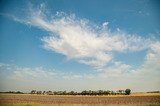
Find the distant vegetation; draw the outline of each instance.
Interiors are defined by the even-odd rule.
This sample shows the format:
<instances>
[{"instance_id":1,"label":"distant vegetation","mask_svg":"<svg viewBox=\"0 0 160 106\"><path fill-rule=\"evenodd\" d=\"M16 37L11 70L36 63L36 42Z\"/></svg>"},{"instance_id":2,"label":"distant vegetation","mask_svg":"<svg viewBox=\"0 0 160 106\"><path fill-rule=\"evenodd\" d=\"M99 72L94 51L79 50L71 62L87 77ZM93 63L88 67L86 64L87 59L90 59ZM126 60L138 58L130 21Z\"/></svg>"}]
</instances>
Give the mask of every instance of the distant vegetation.
<instances>
[{"instance_id":1,"label":"distant vegetation","mask_svg":"<svg viewBox=\"0 0 160 106\"><path fill-rule=\"evenodd\" d=\"M129 95L131 94L131 90L129 89L125 89L127 90L119 90L115 91L105 90L99 90L95 91L89 90L85 90L81 92L69 91L70 92L64 91L41 91L33 90L28 94L32 94L45 95ZM26 94L26 93L19 91L9 91L5 92L0 92L1 93L5 93L20 94ZM148 91L150 92L145 92L148 93L160 93L160 91Z\"/></svg>"},{"instance_id":2,"label":"distant vegetation","mask_svg":"<svg viewBox=\"0 0 160 106\"><path fill-rule=\"evenodd\" d=\"M131 92L131 90L130 89L126 89L125 92L125 94L129 95Z\"/></svg>"},{"instance_id":3,"label":"distant vegetation","mask_svg":"<svg viewBox=\"0 0 160 106\"><path fill-rule=\"evenodd\" d=\"M5 92L0 92L1 93L6 93L19 94L25 94L23 92L19 91L9 91Z\"/></svg>"},{"instance_id":4,"label":"distant vegetation","mask_svg":"<svg viewBox=\"0 0 160 106\"><path fill-rule=\"evenodd\" d=\"M69 91L70 92L64 91L41 91L33 90L28 94L32 94L45 95L128 95L132 92L131 91L130 89L125 89L127 90L119 90L115 91L105 90L99 90L95 91L89 90L85 90L81 92ZM7 92L0 92L1 93L5 93L20 94L27 94L20 91L9 91Z\"/></svg>"},{"instance_id":5,"label":"distant vegetation","mask_svg":"<svg viewBox=\"0 0 160 106\"><path fill-rule=\"evenodd\" d=\"M40 94L55 95L128 95L132 92L131 91L130 89L125 89L127 90L122 90L114 91L106 90L108 91L102 90L94 91L90 90L86 91L88 90L85 90L81 92L69 91L71 92L63 91L39 91L33 90L29 93L32 94Z\"/></svg>"},{"instance_id":6,"label":"distant vegetation","mask_svg":"<svg viewBox=\"0 0 160 106\"><path fill-rule=\"evenodd\" d=\"M40 94L55 95L128 95L132 92L131 91L130 89L128 89L124 90L112 91L106 90L108 91L102 90L94 91L90 90L86 91L88 90L85 90L81 92L69 91L71 92L63 91L39 91L33 90L29 93L34 94Z\"/></svg>"},{"instance_id":7,"label":"distant vegetation","mask_svg":"<svg viewBox=\"0 0 160 106\"><path fill-rule=\"evenodd\" d=\"M149 93L160 93L160 91L149 91L151 92L146 92Z\"/></svg>"},{"instance_id":8,"label":"distant vegetation","mask_svg":"<svg viewBox=\"0 0 160 106\"><path fill-rule=\"evenodd\" d=\"M44 95L129 95L131 94L131 90L129 89L125 89L127 90L119 90L115 91L105 90L99 90L95 91L89 90L85 90L81 92L69 91L70 92L64 91L42 91L32 90L29 94L33 94ZM19 91L8 91L6 92L0 92L1 93L5 93L20 94L26 94L28 93L26 93ZM148 91L150 92L145 92L148 93L160 93L160 91Z\"/></svg>"}]
</instances>

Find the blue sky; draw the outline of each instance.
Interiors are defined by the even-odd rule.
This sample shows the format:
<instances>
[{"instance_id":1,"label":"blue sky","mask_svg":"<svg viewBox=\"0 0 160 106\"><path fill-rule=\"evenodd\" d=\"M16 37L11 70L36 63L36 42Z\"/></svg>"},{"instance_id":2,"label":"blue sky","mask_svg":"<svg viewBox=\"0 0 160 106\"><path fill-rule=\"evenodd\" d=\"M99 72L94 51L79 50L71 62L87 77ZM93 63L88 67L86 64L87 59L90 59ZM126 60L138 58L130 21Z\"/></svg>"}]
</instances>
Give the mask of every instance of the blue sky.
<instances>
[{"instance_id":1,"label":"blue sky","mask_svg":"<svg viewBox=\"0 0 160 106\"><path fill-rule=\"evenodd\" d=\"M23 0L19 1L1 0L0 4L0 74L1 78L0 83L1 87L0 88L1 91L8 90L14 90L29 91L33 89L46 90L75 90L80 91L86 89L99 90L97 89L110 90L114 90L130 88L134 91L160 90L160 81L159 76L160 64L160 25L159 20L160 16L159 11L159 1L141 0L142 1L135 0L125 1L117 0L119 1L109 0L83 0L79 1L69 0L49 0L45 1L43 0L27 1Z\"/></svg>"}]
</instances>

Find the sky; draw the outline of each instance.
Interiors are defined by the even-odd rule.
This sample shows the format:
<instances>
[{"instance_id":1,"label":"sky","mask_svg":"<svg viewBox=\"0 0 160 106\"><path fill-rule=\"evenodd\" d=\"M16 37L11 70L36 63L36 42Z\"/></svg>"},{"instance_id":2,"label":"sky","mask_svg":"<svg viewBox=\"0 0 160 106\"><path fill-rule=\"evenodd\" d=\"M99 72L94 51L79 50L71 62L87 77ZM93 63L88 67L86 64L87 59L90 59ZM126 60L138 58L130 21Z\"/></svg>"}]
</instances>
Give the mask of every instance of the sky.
<instances>
[{"instance_id":1,"label":"sky","mask_svg":"<svg viewBox=\"0 0 160 106\"><path fill-rule=\"evenodd\" d=\"M159 23L160 16L159 12L160 8L160 2L157 0L152 1L150 0L94 0L28 0L0 0L0 91L18 91L29 92L33 89L38 90L49 90L56 91L65 90L69 91L74 90L74 91L91 90L116 90L129 88L134 92L160 90L160 21Z\"/></svg>"}]
</instances>

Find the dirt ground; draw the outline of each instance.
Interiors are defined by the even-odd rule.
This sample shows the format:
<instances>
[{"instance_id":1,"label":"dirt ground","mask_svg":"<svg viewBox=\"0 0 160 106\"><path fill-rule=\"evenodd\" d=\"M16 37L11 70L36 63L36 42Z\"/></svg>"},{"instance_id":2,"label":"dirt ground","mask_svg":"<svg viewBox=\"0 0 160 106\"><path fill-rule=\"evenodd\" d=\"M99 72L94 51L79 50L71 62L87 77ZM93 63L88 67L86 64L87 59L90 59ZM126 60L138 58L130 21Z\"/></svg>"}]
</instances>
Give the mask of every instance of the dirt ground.
<instances>
[{"instance_id":1,"label":"dirt ground","mask_svg":"<svg viewBox=\"0 0 160 106\"><path fill-rule=\"evenodd\" d=\"M139 95L121 96L74 96L52 95L40 95L22 94L0 94L0 103L32 103L49 104L59 104L63 103L74 104L129 104L152 103L160 103L160 95L145 95L141 96Z\"/></svg>"}]
</instances>

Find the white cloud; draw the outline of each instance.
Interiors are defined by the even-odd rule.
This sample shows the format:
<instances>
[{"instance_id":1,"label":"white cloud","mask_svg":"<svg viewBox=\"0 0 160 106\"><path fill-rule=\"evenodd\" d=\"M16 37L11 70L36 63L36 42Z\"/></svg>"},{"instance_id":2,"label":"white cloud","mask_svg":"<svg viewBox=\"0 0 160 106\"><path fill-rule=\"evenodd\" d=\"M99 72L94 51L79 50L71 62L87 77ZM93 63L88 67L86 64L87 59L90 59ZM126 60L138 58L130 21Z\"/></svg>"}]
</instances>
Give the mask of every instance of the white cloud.
<instances>
[{"instance_id":1,"label":"white cloud","mask_svg":"<svg viewBox=\"0 0 160 106\"><path fill-rule=\"evenodd\" d=\"M22 18L18 18L14 16L13 17L14 20L20 22L35 26L47 31L48 31L53 34L49 36L46 36L41 39L44 44L44 48L51 51L59 53L66 56L68 59L72 59L77 61L77 62L89 65L93 67L98 70L101 69L101 70L105 70L108 63L112 63L113 67L117 67L116 66L113 61L114 57L114 54L118 52L134 52L143 50L148 49L150 49L152 44L155 42L149 38L147 39L137 35L131 35L126 33L121 30L116 31L112 33L108 27L108 23L110 22L105 22L100 26L96 26L98 25L92 23L88 20L86 19L82 19L78 18L73 14L68 15L63 12L58 12L54 15L50 15L46 14L47 9L45 8L45 4L43 3L36 9L32 7L29 8L29 11L28 16L23 19Z\"/></svg>"},{"instance_id":2,"label":"white cloud","mask_svg":"<svg viewBox=\"0 0 160 106\"><path fill-rule=\"evenodd\" d=\"M64 55L68 58L70 59L74 59L81 63L82 63L96 67L102 67L112 60L113 56L113 52L119 52L138 51L143 50L148 48L151 43L151 39L145 39L139 36L131 35L126 34L126 33L117 32L113 32L111 33L107 28L105 31L100 29L99 31L91 26L90 25L89 21L84 20L82 19L80 20L76 19L76 17L64 15L64 17L59 18L52 20L45 20L45 17L40 16L38 15L39 16L34 16L31 20L32 24L48 31L50 31L54 34L51 36L47 36L41 39L44 43L44 47L49 50L60 53Z\"/></svg>"},{"instance_id":3,"label":"white cloud","mask_svg":"<svg viewBox=\"0 0 160 106\"><path fill-rule=\"evenodd\" d=\"M117 78L116 77L118 78L123 77L134 74L131 72L134 71L132 66L125 64L121 62L113 62L113 64L109 66L103 67L105 68L98 69L98 76L103 79L104 77L104 79L113 77Z\"/></svg>"},{"instance_id":4,"label":"white cloud","mask_svg":"<svg viewBox=\"0 0 160 106\"><path fill-rule=\"evenodd\" d=\"M139 68L139 72L148 76L151 76L151 74L154 78L154 76L157 77L155 76L160 76L160 42L156 42L152 44L151 43L150 48L146 56L144 63L141 68L140 70Z\"/></svg>"},{"instance_id":5,"label":"white cloud","mask_svg":"<svg viewBox=\"0 0 160 106\"><path fill-rule=\"evenodd\" d=\"M102 24L103 28L106 28L108 26L109 22L105 22Z\"/></svg>"},{"instance_id":6,"label":"white cloud","mask_svg":"<svg viewBox=\"0 0 160 106\"><path fill-rule=\"evenodd\" d=\"M9 66L9 64L0 63L0 68L3 68ZM2 70L1 69L1 71L2 71Z\"/></svg>"},{"instance_id":7,"label":"white cloud","mask_svg":"<svg viewBox=\"0 0 160 106\"><path fill-rule=\"evenodd\" d=\"M48 79L52 79L56 77L57 73L53 70L45 70L45 69L41 67L33 68L23 67L15 66L17 67L9 66L13 69L13 73L10 77L11 79L18 80L34 80L45 79L43 80Z\"/></svg>"},{"instance_id":8,"label":"white cloud","mask_svg":"<svg viewBox=\"0 0 160 106\"><path fill-rule=\"evenodd\" d=\"M55 78L59 77L63 79L71 80L76 79L83 79L83 81L87 81L87 79L93 79L97 85L102 80L103 84L98 86L102 86L104 87L108 85L103 85L106 80L110 86L117 81L119 83L123 83L125 78L126 86L132 86L135 84L140 87L145 88L150 85L155 85L159 88L159 85L156 85L159 81L160 69L160 42L149 38L144 38L138 35L131 35L122 31L118 29L114 32L111 32L107 25L108 25L108 22L104 22L101 26L97 26L89 21L89 20L77 18L74 14L68 15L62 12L59 12L55 15L49 16L44 13L45 7L43 4L41 7L44 11L40 10L36 11L31 9L29 16L24 19L20 19L15 17L13 17L15 21L35 26L42 29L47 31L53 34L44 37L41 39L44 44L44 48L51 51L59 53L66 56L66 58L75 60L80 63L92 66L97 71L93 74L85 75L77 74L60 73L50 71L46 71L42 68L19 68L14 71L13 78L29 78L27 77L35 78ZM147 50L147 54L145 58L144 64L136 69L131 65L129 65L120 61L115 61L114 59L116 53L124 53L141 51L143 50ZM112 80L110 78L118 78ZM133 85L130 85L129 83L130 81ZM112 81L114 82L108 82Z\"/></svg>"},{"instance_id":9,"label":"white cloud","mask_svg":"<svg viewBox=\"0 0 160 106\"><path fill-rule=\"evenodd\" d=\"M93 66L95 68L101 68L106 67L106 66L109 62L113 61L114 56L113 52L134 52L143 50L151 48L151 46L149 46L155 42L150 39L143 38L137 35L131 35L124 32L120 30L113 32L112 33L108 27L108 23L110 22L104 22L102 26L102 27L92 23L89 20L85 19L80 19L78 18L73 14L68 15L63 12L58 12L54 15L50 15L46 14L46 10L45 5L43 2L37 9L33 9L33 7L30 7L29 11L28 16L23 19L14 17L15 21L16 21L32 25L40 28L50 32L53 34L49 36L46 36L41 39L44 44L44 48L61 54L66 56L69 59L73 59L77 61L78 62Z\"/></svg>"},{"instance_id":10,"label":"white cloud","mask_svg":"<svg viewBox=\"0 0 160 106\"><path fill-rule=\"evenodd\" d=\"M9 73L9 77L8 77L9 79L18 80L37 80L37 81L42 79L45 80L52 80L61 78L62 79L66 79L70 80L77 79L89 79L93 78L93 75L92 74L86 75L88 74L78 74L70 72L63 72L59 70L52 69L48 69L41 67L29 68L31 67L21 67L16 65L10 64L8 64L0 63L0 66L1 74L5 73L3 72Z\"/></svg>"},{"instance_id":11,"label":"white cloud","mask_svg":"<svg viewBox=\"0 0 160 106\"><path fill-rule=\"evenodd\" d=\"M66 75L61 78L63 78L67 80L71 80L82 79L84 77L81 75Z\"/></svg>"},{"instance_id":12,"label":"white cloud","mask_svg":"<svg viewBox=\"0 0 160 106\"><path fill-rule=\"evenodd\" d=\"M80 19L78 18L73 14L68 15L62 12L58 12L54 15L50 15L46 14L45 4L41 4L38 9L34 9L30 8L28 15L28 16L23 19L14 17L13 19L16 21L24 23L38 27L44 30L48 31L53 34L49 36L46 36L41 39L44 44L44 48L61 54L66 56L69 59L73 59L80 63L90 65L95 68L102 68L106 66L107 64L113 60L114 56L113 52L134 52L143 50L149 48L153 41L149 39L143 38L137 35L131 35L119 30L114 32L111 32L107 25L108 25L109 22L104 22L102 26L97 26L97 25L90 22L89 20L85 19Z\"/></svg>"}]
</instances>

